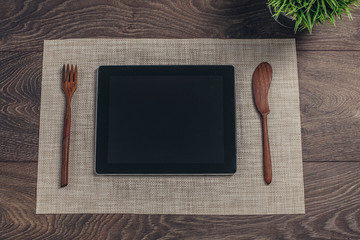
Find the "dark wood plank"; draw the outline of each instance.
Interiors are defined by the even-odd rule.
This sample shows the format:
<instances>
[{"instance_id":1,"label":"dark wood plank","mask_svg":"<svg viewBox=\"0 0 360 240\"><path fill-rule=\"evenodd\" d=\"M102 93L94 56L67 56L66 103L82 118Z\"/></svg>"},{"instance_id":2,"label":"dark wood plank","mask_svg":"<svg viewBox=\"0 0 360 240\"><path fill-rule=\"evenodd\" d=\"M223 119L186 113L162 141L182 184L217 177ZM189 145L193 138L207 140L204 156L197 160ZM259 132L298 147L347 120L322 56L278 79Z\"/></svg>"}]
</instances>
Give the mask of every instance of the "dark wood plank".
<instances>
[{"instance_id":1,"label":"dark wood plank","mask_svg":"<svg viewBox=\"0 0 360 240\"><path fill-rule=\"evenodd\" d=\"M12 1L6 0L0 11L0 51L29 50L41 51L44 39L98 37L127 38L260 38L291 38L295 36L293 32L278 25L271 17L264 0L247 0L243 1L233 0L222 1L210 0L167 0L135 1L131 0L115 1L100 0L96 1L76 0L53 0L49 1L35 0L18 0ZM354 20L350 21L345 18L342 26L339 21L337 28L331 26L315 27L313 35L304 32L296 35L299 49L326 50L360 50L360 10L355 10L354 15Z\"/></svg>"},{"instance_id":2,"label":"dark wood plank","mask_svg":"<svg viewBox=\"0 0 360 240\"><path fill-rule=\"evenodd\" d=\"M8 162L10 163L0 163L0 183L0 235L2 239L120 239L124 240L143 239L277 239L360 239L360 233L360 174L360 163L304 163L306 207L307 214L303 215L236 216L207 216L185 215L121 215L117 214L107 215L92 214L54 215L35 215L36 178L37 164L32 162L26 163Z\"/></svg>"},{"instance_id":3,"label":"dark wood plank","mask_svg":"<svg viewBox=\"0 0 360 240\"><path fill-rule=\"evenodd\" d=\"M74 38L94 37L119 38L228 38L240 37L244 38L289 37L295 36L291 30L284 29L274 22L263 0L230 1L182 0L132 1L134 0L113 1L101 0L96 1L62 0L53 0L49 1L35 0L29 1L18 0L14 1L7 1L6 7L0 9L0 51L29 50L42 51L43 39Z\"/></svg>"},{"instance_id":4,"label":"dark wood plank","mask_svg":"<svg viewBox=\"0 0 360 240\"><path fill-rule=\"evenodd\" d=\"M296 34L297 50L311 50L315 51L324 50L330 50L337 51L341 50L354 51L354 50L359 51L360 49L360 9L354 9L354 12L352 13L353 19L351 20L346 17L346 15L343 16L343 23L339 20L337 20L336 27L330 24L320 25L316 25L313 30L313 34L310 34L306 31Z\"/></svg>"},{"instance_id":5,"label":"dark wood plank","mask_svg":"<svg viewBox=\"0 0 360 240\"><path fill-rule=\"evenodd\" d=\"M360 161L360 120L359 116L360 110L360 86L359 82L360 72L360 52L327 52L298 52L298 67L300 83L300 93L302 129L303 155L304 161Z\"/></svg>"},{"instance_id":6,"label":"dark wood plank","mask_svg":"<svg viewBox=\"0 0 360 240\"><path fill-rule=\"evenodd\" d=\"M39 117L41 83L42 53L34 52L0 52L0 123L0 161L37 161L38 143Z\"/></svg>"}]
</instances>

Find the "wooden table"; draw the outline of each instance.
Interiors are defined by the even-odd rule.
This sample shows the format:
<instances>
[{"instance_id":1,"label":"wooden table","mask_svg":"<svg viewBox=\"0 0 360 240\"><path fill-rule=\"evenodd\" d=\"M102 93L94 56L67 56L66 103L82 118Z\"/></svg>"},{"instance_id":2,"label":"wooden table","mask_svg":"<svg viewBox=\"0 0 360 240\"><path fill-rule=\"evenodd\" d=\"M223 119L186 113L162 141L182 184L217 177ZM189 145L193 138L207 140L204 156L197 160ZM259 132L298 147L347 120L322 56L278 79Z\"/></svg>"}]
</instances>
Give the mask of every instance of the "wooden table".
<instances>
[{"instance_id":1,"label":"wooden table","mask_svg":"<svg viewBox=\"0 0 360 240\"><path fill-rule=\"evenodd\" d=\"M0 239L200 239L360 239L360 10L355 10L353 22L344 18L344 25L315 27L312 36L305 32L297 34L281 27L273 21L265 5L265 0L209 0L105 1L78 1L4 0L0 8ZM297 38L297 46L300 92L306 215L235 216L151 215L106 215L88 214L60 215L35 215L35 208L42 63L43 39L85 38L83 37L127 38Z\"/></svg>"}]
</instances>

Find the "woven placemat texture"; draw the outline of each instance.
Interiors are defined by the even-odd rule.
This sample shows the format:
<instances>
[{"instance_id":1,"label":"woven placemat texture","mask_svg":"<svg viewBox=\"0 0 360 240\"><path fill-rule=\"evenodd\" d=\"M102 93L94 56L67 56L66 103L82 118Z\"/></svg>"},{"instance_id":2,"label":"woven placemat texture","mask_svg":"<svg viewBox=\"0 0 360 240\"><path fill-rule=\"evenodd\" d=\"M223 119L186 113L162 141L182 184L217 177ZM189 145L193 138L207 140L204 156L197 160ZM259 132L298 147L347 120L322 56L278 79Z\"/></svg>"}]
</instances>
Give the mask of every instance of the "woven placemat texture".
<instances>
[{"instance_id":1,"label":"woven placemat texture","mask_svg":"<svg viewBox=\"0 0 360 240\"><path fill-rule=\"evenodd\" d=\"M125 213L148 214L196 214L219 215L264 214L296 214L305 212L302 159L298 78L295 39L263 39L259 40L221 39L70 39L44 41L40 120L38 173L36 207L36 212L40 214L73 213ZM232 176L98 176L94 174L94 148L97 68L101 65L191 65L233 65L235 69L236 86L237 136L237 173ZM263 177L263 162L261 120L253 102L252 89L252 74L257 65L265 60L273 66L273 77L269 94L269 104L271 112L268 117L268 124L273 170L273 181L269 186L265 184ZM65 98L60 86L63 63L77 64L79 71L78 87L72 99L72 114L69 174L69 186L60 189L62 135L65 106Z\"/></svg>"}]
</instances>

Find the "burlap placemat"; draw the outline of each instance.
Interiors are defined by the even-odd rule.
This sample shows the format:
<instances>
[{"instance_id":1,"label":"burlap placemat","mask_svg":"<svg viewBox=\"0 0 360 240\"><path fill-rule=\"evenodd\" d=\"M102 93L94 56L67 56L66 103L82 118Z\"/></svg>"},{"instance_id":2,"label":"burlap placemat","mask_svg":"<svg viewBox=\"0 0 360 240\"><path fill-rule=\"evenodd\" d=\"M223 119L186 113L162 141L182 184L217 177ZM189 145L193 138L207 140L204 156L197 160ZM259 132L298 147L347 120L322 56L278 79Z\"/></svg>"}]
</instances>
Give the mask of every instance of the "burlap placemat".
<instances>
[{"instance_id":1,"label":"burlap placemat","mask_svg":"<svg viewBox=\"0 0 360 240\"><path fill-rule=\"evenodd\" d=\"M53 40L44 42L42 90L41 103L36 213L127 213L150 214L221 214L225 215L244 214L292 214L305 212L304 200L298 80L295 41L275 39L271 40L234 40L202 39L180 40L150 39L80 39L76 40ZM227 64L235 66L236 88L237 133L238 158L237 173L232 176L96 176L93 171L94 158L95 110L96 86L96 70L101 65L176 65L178 64ZM251 87L253 71L261 61L268 61L273 66L273 78L269 94L269 103L271 112L268 118L269 135L273 167L273 182L268 187L263 180L261 121L253 102ZM60 86L62 67L64 63L78 64L79 78L78 87L72 102L72 113L69 185L60 189L61 151L65 98Z\"/></svg>"}]
</instances>

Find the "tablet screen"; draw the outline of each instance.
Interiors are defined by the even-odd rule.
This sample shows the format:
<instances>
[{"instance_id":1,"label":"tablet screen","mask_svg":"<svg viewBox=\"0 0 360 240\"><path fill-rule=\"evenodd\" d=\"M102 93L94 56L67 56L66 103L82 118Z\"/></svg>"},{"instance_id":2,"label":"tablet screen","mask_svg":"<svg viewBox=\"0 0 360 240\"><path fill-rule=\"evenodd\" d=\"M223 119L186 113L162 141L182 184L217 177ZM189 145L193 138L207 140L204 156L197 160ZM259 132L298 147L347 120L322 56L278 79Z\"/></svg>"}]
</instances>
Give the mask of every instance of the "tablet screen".
<instances>
[{"instance_id":1,"label":"tablet screen","mask_svg":"<svg viewBox=\"0 0 360 240\"><path fill-rule=\"evenodd\" d=\"M188 163L192 164L201 163L224 163L224 130L223 97L223 81L222 76L150 76L111 76L109 83L109 112L108 143L108 163Z\"/></svg>"},{"instance_id":2,"label":"tablet screen","mask_svg":"<svg viewBox=\"0 0 360 240\"><path fill-rule=\"evenodd\" d=\"M234 66L205 65L193 66L177 65L179 66L101 66L98 70L96 132L95 173L100 174L233 174L236 170L235 94Z\"/></svg>"}]
</instances>

